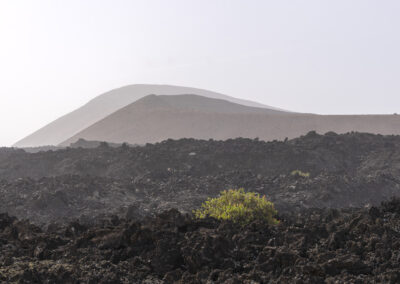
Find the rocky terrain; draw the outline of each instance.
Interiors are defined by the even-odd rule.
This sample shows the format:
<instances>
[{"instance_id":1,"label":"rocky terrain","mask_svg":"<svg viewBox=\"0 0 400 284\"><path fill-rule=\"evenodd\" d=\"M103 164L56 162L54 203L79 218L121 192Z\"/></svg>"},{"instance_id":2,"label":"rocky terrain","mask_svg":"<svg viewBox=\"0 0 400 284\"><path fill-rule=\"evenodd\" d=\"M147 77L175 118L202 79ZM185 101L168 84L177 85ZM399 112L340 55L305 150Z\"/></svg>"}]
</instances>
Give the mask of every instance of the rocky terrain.
<instances>
[{"instance_id":1,"label":"rocky terrain","mask_svg":"<svg viewBox=\"0 0 400 284\"><path fill-rule=\"evenodd\" d=\"M333 209L307 210L300 214L282 215L280 224L275 226L255 222L243 228L228 222L219 222L213 219L195 220L172 209L152 218L141 221L122 220L117 217L105 219L95 225L84 225L74 222L61 226L51 226L45 231L24 221L20 221L5 214L0 215L0 281L7 283L281 283L400 283L400 200L393 200L380 206L368 209L338 210Z\"/></svg>"},{"instance_id":2,"label":"rocky terrain","mask_svg":"<svg viewBox=\"0 0 400 284\"><path fill-rule=\"evenodd\" d=\"M73 148L96 148L100 146L105 141L95 141L91 140L89 141L84 139L80 139L74 143L71 143L68 147ZM50 151L56 151L65 149L66 147L60 146L40 146L36 147L33 147L19 148L29 153L34 153ZM107 143L108 146L113 147L120 147L124 144L127 146L138 146L136 145L132 145L125 143Z\"/></svg>"},{"instance_id":3,"label":"rocky terrain","mask_svg":"<svg viewBox=\"0 0 400 284\"><path fill-rule=\"evenodd\" d=\"M115 148L103 143L100 147L92 149L75 148L35 153L27 153L21 150L11 149L0 150L0 194L2 201L0 211L9 213L22 219L29 219L38 225L53 222L65 222L80 218L84 220L100 215L112 213L120 216L133 215L144 216L160 213L167 209L175 208L183 212L190 212L210 196L215 196L224 189L243 187L247 190L264 194L274 202L279 211L298 211L304 208L337 208L373 206L394 196L400 196L400 137L353 133L342 135L331 133L322 136L312 132L295 140L267 142L247 139L238 139L223 141L210 141L187 139L165 141L161 143L135 147L125 145ZM293 169L309 173L310 177L292 176Z\"/></svg>"},{"instance_id":4,"label":"rocky terrain","mask_svg":"<svg viewBox=\"0 0 400 284\"><path fill-rule=\"evenodd\" d=\"M141 146L99 144L97 148L69 148L31 153L18 149L0 148L0 214L0 269L0 283L398 283L400 279L400 201L391 197L400 196L400 136L386 136L357 133L319 135L311 131L307 135L291 140L266 142L255 139L234 139L223 141L186 139L172 140ZM211 219L193 220L191 212L209 197L217 196L221 190L238 187L264 194L274 202L279 213L280 225L274 226L257 222L244 227ZM305 174L292 174L296 169Z\"/></svg>"}]
</instances>

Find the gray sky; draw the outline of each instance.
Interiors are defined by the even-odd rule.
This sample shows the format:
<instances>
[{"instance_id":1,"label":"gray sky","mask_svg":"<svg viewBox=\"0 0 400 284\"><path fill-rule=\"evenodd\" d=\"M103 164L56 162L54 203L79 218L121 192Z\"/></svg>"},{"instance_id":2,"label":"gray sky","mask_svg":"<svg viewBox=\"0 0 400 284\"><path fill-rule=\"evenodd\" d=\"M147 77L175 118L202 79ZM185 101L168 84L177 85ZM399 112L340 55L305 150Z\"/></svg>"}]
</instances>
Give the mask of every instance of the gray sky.
<instances>
[{"instance_id":1,"label":"gray sky","mask_svg":"<svg viewBox=\"0 0 400 284\"><path fill-rule=\"evenodd\" d=\"M400 0L331 0L300 1L236 0L84 0L0 0L0 145L9 145L58 117L80 106L92 98L113 88L136 83L161 83L203 88L295 111L326 114L375 113L389 113L400 112Z\"/></svg>"}]
</instances>

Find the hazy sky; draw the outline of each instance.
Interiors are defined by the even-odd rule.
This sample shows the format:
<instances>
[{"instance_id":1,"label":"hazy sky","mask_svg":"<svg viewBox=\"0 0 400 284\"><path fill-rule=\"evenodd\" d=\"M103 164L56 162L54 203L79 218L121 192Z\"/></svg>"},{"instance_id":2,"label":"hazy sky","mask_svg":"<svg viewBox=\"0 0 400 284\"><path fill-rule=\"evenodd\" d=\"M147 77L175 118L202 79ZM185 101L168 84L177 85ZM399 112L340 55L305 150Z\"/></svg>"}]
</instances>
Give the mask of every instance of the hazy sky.
<instances>
[{"instance_id":1,"label":"hazy sky","mask_svg":"<svg viewBox=\"0 0 400 284\"><path fill-rule=\"evenodd\" d=\"M400 1L336 0L295 1L275 0L137 0L0 0L0 145L9 145L58 117L80 106L92 98L110 89L133 83L161 83L203 88L295 111L322 113L392 113L400 111Z\"/></svg>"}]
</instances>

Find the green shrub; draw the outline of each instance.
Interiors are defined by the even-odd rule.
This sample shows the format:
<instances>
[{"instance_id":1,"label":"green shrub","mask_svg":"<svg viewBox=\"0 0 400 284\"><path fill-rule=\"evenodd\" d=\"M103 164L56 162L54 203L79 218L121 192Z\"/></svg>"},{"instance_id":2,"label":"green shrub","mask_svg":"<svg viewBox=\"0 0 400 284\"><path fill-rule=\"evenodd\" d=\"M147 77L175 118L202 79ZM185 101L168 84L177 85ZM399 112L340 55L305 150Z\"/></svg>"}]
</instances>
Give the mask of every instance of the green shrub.
<instances>
[{"instance_id":1,"label":"green shrub","mask_svg":"<svg viewBox=\"0 0 400 284\"><path fill-rule=\"evenodd\" d=\"M208 216L211 217L222 220L230 220L236 223L239 223L243 225L247 224L255 220L261 220L266 221L270 224L276 224L280 222L274 217L277 213L272 202L268 201L265 196L260 197L258 193L249 192L245 192L243 188L239 189L233 189L222 191L219 197L215 198L210 198L204 203L202 205L201 209L195 210L194 213L196 218L204 218Z\"/></svg>"},{"instance_id":2,"label":"green shrub","mask_svg":"<svg viewBox=\"0 0 400 284\"><path fill-rule=\"evenodd\" d=\"M299 177L307 178L310 177L310 173L308 172L303 172L300 170L293 170L291 173L292 176Z\"/></svg>"}]
</instances>

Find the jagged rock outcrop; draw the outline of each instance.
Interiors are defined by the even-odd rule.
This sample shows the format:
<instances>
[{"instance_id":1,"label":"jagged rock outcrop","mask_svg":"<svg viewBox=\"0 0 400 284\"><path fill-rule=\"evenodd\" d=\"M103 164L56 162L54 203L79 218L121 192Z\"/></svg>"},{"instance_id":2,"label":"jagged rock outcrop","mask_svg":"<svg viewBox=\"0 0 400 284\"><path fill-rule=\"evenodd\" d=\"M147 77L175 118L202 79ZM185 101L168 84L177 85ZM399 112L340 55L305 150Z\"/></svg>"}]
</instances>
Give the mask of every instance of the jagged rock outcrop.
<instances>
[{"instance_id":1,"label":"jagged rock outcrop","mask_svg":"<svg viewBox=\"0 0 400 284\"><path fill-rule=\"evenodd\" d=\"M367 209L340 210L324 209L305 210L300 214L280 215L281 223L276 226L256 222L243 227L227 222L220 222L213 219L195 220L172 209L155 217L140 221L128 221L116 217L105 219L95 225L82 225L76 222L61 226L54 226L45 231L24 221L20 221L5 214L0 215L0 281L22 283L75 283L79 282L90 283L398 283L400 279L400 200L393 200L380 206Z\"/></svg>"}]
</instances>

